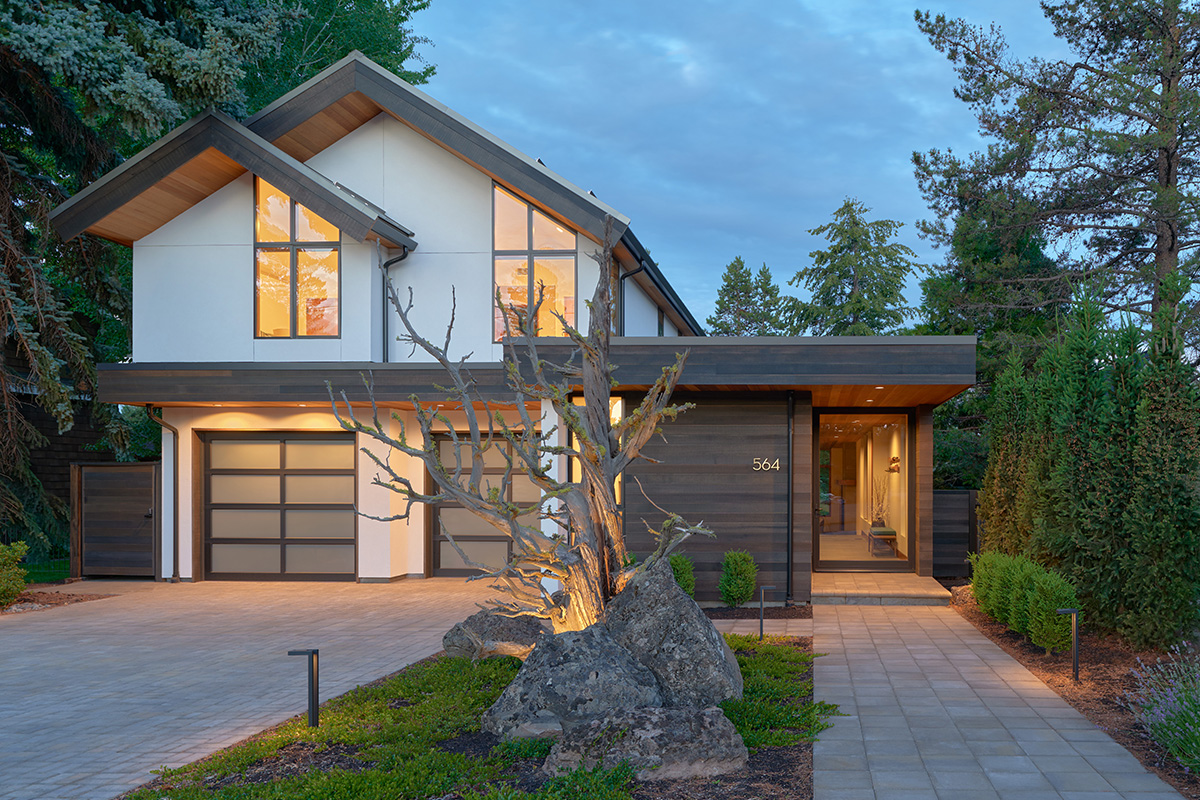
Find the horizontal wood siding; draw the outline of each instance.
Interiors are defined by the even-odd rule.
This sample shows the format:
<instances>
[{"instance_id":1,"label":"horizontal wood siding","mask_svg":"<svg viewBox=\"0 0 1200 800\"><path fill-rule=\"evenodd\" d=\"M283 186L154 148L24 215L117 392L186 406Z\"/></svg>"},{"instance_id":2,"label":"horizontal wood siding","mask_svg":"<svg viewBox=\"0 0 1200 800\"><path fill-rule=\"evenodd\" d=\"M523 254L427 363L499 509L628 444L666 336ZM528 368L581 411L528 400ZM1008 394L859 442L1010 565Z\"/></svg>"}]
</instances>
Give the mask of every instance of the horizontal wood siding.
<instances>
[{"instance_id":1,"label":"horizontal wood siding","mask_svg":"<svg viewBox=\"0 0 1200 800\"><path fill-rule=\"evenodd\" d=\"M693 523L702 522L716 533L715 538L695 537L684 546L684 552L695 561L697 601L720 601L717 584L725 551L742 550L752 553L759 566L759 585L776 585L779 600L786 584L787 516L787 407L784 395L765 398L687 397L679 394L676 400L695 402L697 407L681 415L676 422L663 424L666 442L656 437L643 452L662 463L637 462L625 475L625 529L629 549L641 558L654 547L643 521L657 527L663 518L637 487L636 478L651 501ZM754 471L752 462L755 457L779 461L779 470Z\"/></svg>"},{"instance_id":2,"label":"horizontal wood siding","mask_svg":"<svg viewBox=\"0 0 1200 800\"><path fill-rule=\"evenodd\" d=\"M154 492L157 463L133 464L83 465L80 469L81 482L79 520L81 553L79 558L81 576L115 575L155 577L156 530Z\"/></svg>"},{"instance_id":3,"label":"horizontal wood siding","mask_svg":"<svg viewBox=\"0 0 1200 800\"><path fill-rule=\"evenodd\" d=\"M976 505L978 493L974 490L938 490L933 492L933 577L966 577L969 573L967 554L977 549Z\"/></svg>"},{"instance_id":4,"label":"horizontal wood siding","mask_svg":"<svg viewBox=\"0 0 1200 800\"><path fill-rule=\"evenodd\" d=\"M792 600L799 605L811 602L813 551L813 475L812 468L813 446L813 404L810 396L804 393L797 393L795 402L793 455L794 461L793 486L793 573Z\"/></svg>"}]
</instances>

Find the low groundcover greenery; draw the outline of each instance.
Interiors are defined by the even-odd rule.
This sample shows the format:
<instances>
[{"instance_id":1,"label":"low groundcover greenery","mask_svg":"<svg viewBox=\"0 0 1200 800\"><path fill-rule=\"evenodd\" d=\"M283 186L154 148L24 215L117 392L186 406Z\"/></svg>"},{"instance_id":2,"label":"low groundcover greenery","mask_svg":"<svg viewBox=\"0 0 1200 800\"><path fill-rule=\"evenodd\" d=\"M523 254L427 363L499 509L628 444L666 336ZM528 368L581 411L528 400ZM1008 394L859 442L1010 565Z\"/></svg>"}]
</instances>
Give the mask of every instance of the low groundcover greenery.
<instances>
[{"instance_id":1,"label":"low groundcover greenery","mask_svg":"<svg viewBox=\"0 0 1200 800\"><path fill-rule=\"evenodd\" d=\"M134 792L132 800L213 798L331 800L346 798L435 798L455 793L467 800L582 800L627 800L632 797L633 772L626 766L613 770L582 770L549 780L531 794L511 785L515 766L525 759L546 757L550 746L548 739L498 743L486 756L475 757L441 750L437 744L480 729L480 717L518 672L521 663L514 658L492 658L473 663L464 659L441 658L420 663L384 680L337 697L322 708L320 728L309 729L301 716L275 729L189 766L163 770L161 784ZM778 638L726 637L738 656L745 680L745 698L722 706L751 749L813 740L837 707L809 701L812 657ZM239 774L295 742L313 742L319 750L336 743L359 749L354 757L370 763L361 773L345 770L317 771L262 783L223 780Z\"/></svg>"}]
</instances>

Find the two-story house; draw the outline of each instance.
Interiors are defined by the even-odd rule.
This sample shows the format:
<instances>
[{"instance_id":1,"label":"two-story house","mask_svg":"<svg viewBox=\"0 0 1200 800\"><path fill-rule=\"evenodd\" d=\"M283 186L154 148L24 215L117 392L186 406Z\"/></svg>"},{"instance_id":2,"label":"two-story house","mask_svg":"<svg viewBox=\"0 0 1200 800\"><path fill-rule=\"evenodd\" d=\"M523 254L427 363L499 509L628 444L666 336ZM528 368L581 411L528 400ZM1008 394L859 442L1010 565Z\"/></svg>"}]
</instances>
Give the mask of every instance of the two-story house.
<instances>
[{"instance_id":1,"label":"two-story house","mask_svg":"<svg viewBox=\"0 0 1200 800\"><path fill-rule=\"evenodd\" d=\"M160 576L183 579L281 579L385 581L406 577L465 574L464 564L440 533L445 525L475 559L492 563L508 554L508 541L454 506L416 507L407 520L376 521L401 509L397 495L372 484L375 467L331 414L326 382L365 402L361 374L371 371L379 403L412 421L411 395L437 399L441 373L425 354L397 341L398 319L385 300L385 276L412 302L417 329L440 341L454 309L453 355L471 354L474 374L489 397L504 398L500 317L494 297L523 306L538 284L545 287L545 304L582 326L597 279L606 221L612 221L620 291L613 352L621 394L645 389L681 349L691 349L679 396L696 404L649 453L661 461L632 470L652 500L713 528L718 537L694 545L700 599L715 597L716 570L725 549L749 549L759 560L763 577L799 603L808 600L813 569L932 571L932 409L974 382L973 337L845 337L837 339L710 339L702 331L620 213L355 52L242 123L212 110L182 125L65 203L52 219L64 239L89 232L133 249L133 362L101 366L98 396L103 401L163 408ZM638 490L624 494L627 533L634 551L645 542L643 522L658 514ZM418 462L397 457L412 481L427 480ZM543 312L539 335L560 335L556 318ZM510 490L521 500L536 492L518 481Z\"/></svg>"}]
</instances>

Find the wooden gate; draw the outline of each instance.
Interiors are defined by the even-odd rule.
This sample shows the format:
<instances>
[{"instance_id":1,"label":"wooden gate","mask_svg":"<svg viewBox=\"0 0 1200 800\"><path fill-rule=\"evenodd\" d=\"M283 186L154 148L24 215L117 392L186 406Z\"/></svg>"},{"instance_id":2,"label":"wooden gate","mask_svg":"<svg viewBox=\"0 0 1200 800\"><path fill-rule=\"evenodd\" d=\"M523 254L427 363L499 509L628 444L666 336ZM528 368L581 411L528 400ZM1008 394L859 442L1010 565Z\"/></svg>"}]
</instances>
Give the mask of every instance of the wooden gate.
<instances>
[{"instance_id":1,"label":"wooden gate","mask_svg":"<svg viewBox=\"0 0 1200 800\"><path fill-rule=\"evenodd\" d=\"M160 462L71 464L71 577L110 576L159 577L159 534L157 499L160 480Z\"/></svg>"}]
</instances>

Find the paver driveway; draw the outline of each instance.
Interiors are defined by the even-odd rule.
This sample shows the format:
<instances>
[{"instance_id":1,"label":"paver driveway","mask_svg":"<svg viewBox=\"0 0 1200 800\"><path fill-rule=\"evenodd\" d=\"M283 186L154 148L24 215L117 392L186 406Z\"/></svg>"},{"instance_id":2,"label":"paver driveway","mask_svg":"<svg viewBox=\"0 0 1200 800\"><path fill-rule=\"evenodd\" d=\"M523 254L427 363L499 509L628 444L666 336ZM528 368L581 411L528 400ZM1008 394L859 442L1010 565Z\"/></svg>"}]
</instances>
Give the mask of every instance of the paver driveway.
<instances>
[{"instance_id":1,"label":"paver driveway","mask_svg":"<svg viewBox=\"0 0 1200 800\"><path fill-rule=\"evenodd\" d=\"M212 582L174 585L147 583L121 596L42 611L0 616L0 800L108 799L151 778L150 769L187 763L305 710L306 660L285 655L288 649L319 647L322 701L389 673L441 649L441 635L488 595L481 583L465 584L462 579L429 579L388 584ZM89 592L104 592L103 582L85 583Z\"/></svg>"}]
</instances>

